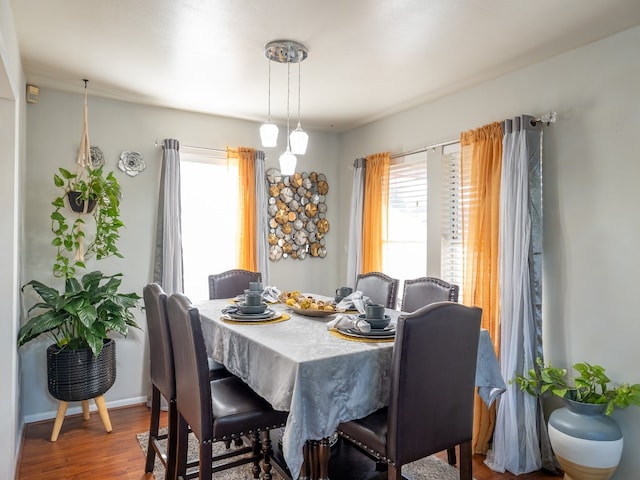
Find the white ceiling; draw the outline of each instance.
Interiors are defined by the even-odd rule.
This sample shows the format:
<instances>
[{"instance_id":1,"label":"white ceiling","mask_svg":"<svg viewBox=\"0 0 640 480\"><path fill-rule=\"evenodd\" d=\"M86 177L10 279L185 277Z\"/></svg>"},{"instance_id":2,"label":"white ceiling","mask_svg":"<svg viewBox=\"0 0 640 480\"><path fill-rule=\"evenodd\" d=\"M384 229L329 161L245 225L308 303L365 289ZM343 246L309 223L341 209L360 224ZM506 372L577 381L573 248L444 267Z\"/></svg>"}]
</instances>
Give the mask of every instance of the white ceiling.
<instances>
[{"instance_id":1,"label":"white ceiling","mask_svg":"<svg viewBox=\"0 0 640 480\"><path fill-rule=\"evenodd\" d=\"M640 24L640 0L214 0L10 0L28 84L81 93L83 87L82 78L89 78L89 94L130 101L264 122L267 112L268 61L264 55L264 44L277 39L292 39L306 44L310 55L301 65L302 85L302 127L341 132L407 108L456 91ZM278 123L286 122L286 64L272 63L272 118ZM297 115L297 65L292 65L291 109L292 119Z\"/></svg>"}]
</instances>

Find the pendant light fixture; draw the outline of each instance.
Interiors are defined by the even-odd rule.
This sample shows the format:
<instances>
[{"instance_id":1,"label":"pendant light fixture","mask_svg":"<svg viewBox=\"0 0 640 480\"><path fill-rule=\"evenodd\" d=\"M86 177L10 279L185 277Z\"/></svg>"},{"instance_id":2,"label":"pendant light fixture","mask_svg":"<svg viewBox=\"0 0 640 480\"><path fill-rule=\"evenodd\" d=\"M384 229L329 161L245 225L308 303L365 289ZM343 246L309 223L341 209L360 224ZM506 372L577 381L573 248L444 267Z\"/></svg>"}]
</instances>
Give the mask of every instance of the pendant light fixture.
<instances>
[{"instance_id":1,"label":"pendant light fixture","mask_svg":"<svg viewBox=\"0 0 640 480\"><path fill-rule=\"evenodd\" d=\"M280 169L282 175L293 175L295 172L295 168L297 161L297 159L290 149L289 134L290 123L289 110L290 88L290 63L287 63L287 75L288 79L287 84L287 147L285 152L279 157Z\"/></svg>"},{"instance_id":2,"label":"pendant light fixture","mask_svg":"<svg viewBox=\"0 0 640 480\"><path fill-rule=\"evenodd\" d=\"M260 133L262 145L264 147L275 147L277 144L278 131L278 127L271 121L270 112L271 83L271 63L269 60L268 77L268 115L267 120L260 128Z\"/></svg>"},{"instance_id":3,"label":"pendant light fixture","mask_svg":"<svg viewBox=\"0 0 640 480\"><path fill-rule=\"evenodd\" d=\"M291 63L299 63L306 59L308 52L307 47L298 42L290 40L277 40L268 43L265 47L265 55L270 62L287 63L287 144L285 152L279 157L281 175L291 175L295 172L295 168L297 160L291 149L295 136L290 136L290 67ZM306 136L307 134L300 128L300 84L299 82L298 106L298 129ZM262 135L262 130L270 121L270 117L266 124L261 127L261 137ZM270 84L270 69L269 71L269 86ZM305 147L303 153L306 151L306 140ZM299 80L300 82L300 70L299 72ZM263 141L263 146L267 146ZM269 88L269 97L270 95L270 86Z\"/></svg>"},{"instance_id":4,"label":"pendant light fixture","mask_svg":"<svg viewBox=\"0 0 640 480\"><path fill-rule=\"evenodd\" d=\"M308 143L308 135L301 127L300 113L301 95L301 64L298 62L298 119L297 128L290 134L290 141L292 153L296 154L305 155Z\"/></svg>"}]
</instances>

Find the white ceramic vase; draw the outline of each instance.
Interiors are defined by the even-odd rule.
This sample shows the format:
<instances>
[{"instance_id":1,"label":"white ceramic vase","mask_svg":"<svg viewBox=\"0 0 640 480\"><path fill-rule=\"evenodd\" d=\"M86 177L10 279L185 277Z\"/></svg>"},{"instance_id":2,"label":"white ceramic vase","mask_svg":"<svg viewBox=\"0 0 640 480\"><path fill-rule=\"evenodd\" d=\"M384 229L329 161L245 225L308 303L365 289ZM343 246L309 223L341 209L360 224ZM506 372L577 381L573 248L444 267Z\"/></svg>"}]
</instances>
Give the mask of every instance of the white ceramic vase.
<instances>
[{"instance_id":1,"label":"white ceramic vase","mask_svg":"<svg viewBox=\"0 0 640 480\"><path fill-rule=\"evenodd\" d=\"M620 427L611 417L604 415L606 405L585 404L565 399L565 406L554 411L549 418L548 428L551 445L561 467L565 473L564 480L607 480L613 475L619 463L623 448L623 436Z\"/></svg>"}]
</instances>

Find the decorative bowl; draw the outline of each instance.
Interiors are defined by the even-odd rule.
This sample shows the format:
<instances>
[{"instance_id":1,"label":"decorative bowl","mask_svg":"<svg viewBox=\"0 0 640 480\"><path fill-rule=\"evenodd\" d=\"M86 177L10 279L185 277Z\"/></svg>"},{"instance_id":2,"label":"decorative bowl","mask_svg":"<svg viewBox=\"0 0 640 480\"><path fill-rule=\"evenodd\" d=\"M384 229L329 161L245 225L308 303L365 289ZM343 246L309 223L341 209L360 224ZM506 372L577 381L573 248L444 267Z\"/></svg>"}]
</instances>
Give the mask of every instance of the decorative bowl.
<instances>
[{"instance_id":1,"label":"decorative bowl","mask_svg":"<svg viewBox=\"0 0 640 480\"><path fill-rule=\"evenodd\" d=\"M244 304L240 303L242 304L238 304L238 309L239 309L241 313L248 314L256 314L263 313L266 309L268 304L264 303L263 303L259 305L248 305Z\"/></svg>"},{"instance_id":2,"label":"decorative bowl","mask_svg":"<svg viewBox=\"0 0 640 480\"><path fill-rule=\"evenodd\" d=\"M372 329L382 329L386 328L389 324L391 319L389 315L384 315L384 317L375 319L366 317L366 314L360 314L359 317L369 323Z\"/></svg>"}]
</instances>

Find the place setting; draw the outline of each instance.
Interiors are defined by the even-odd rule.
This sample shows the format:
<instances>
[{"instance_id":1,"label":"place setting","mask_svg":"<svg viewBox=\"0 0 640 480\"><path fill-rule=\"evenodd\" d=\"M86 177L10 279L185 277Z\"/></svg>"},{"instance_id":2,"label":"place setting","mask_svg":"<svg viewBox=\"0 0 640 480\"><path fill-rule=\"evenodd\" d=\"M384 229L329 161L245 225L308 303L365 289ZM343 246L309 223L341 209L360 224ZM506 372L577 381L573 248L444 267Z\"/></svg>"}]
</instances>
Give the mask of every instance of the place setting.
<instances>
[{"instance_id":1,"label":"place setting","mask_svg":"<svg viewBox=\"0 0 640 480\"><path fill-rule=\"evenodd\" d=\"M380 304L367 304L364 308L366 313L355 315L340 315L334 320L328 323L327 327L331 333L339 337L351 340L372 342L392 342L395 338L395 324L391 324L391 317L385 314L385 307Z\"/></svg>"},{"instance_id":2,"label":"place setting","mask_svg":"<svg viewBox=\"0 0 640 480\"><path fill-rule=\"evenodd\" d=\"M261 282L250 282L249 287L241 297L233 305L223 308L221 319L230 323L254 323L252 324L267 323L288 320L290 317L284 313L278 312L270 308L263 298L263 290Z\"/></svg>"}]
</instances>

